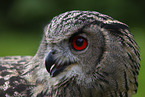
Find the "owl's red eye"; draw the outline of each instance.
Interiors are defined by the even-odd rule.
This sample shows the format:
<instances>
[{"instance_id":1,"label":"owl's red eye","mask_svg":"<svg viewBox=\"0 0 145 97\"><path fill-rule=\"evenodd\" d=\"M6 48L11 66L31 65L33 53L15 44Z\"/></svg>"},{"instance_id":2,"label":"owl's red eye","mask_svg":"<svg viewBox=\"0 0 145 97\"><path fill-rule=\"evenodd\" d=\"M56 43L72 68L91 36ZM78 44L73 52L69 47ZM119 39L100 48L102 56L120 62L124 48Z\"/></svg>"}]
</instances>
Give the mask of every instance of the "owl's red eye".
<instances>
[{"instance_id":1,"label":"owl's red eye","mask_svg":"<svg viewBox=\"0 0 145 97\"><path fill-rule=\"evenodd\" d=\"M72 45L75 50L80 50L78 51L83 50L87 47L88 42L87 44L87 39L81 36L77 36L73 37L72 41Z\"/></svg>"}]
</instances>

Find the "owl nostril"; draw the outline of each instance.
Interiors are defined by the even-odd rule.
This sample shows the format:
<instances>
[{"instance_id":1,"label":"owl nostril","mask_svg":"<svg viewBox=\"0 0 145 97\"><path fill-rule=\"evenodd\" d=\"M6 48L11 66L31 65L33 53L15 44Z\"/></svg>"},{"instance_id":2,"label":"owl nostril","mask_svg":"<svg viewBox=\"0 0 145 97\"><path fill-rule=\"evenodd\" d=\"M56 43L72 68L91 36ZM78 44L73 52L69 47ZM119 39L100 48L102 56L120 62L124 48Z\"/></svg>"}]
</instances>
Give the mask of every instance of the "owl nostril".
<instances>
[{"instance_id":1,"label":"owl nostril","mask_svg":"<svg viewBox=\"0 0 145 97\"><path fill-rule=\"evenodd\" d=\"M50 51L52 55L56 54L56 50L52 50Z\"/></svg>"}]
</instances>

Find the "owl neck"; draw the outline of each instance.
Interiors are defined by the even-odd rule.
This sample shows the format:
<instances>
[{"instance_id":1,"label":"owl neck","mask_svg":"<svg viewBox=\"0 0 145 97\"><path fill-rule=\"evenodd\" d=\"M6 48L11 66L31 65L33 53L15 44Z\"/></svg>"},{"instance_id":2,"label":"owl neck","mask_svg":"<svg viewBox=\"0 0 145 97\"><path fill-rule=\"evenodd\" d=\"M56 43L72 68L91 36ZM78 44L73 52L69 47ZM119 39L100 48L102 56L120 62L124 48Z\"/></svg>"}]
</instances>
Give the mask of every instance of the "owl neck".
<instances>
[{"instance_id":1,"label":"owl neck","mask_svg":"<svg viewBox=\"0 0 145 97\"><path fill-rule=\"evenodd\" d=\"M37 96L43 97L41 96L56 97L103 97L103 93L98 89L97 88L92 86L88 87L80 85L78 85L75 79L76 78L73 78L69 80L64 83L62 83L57 86L53 86L48 89L50 90L45 90L38 94Z\"/></svg>"}]
</instances>

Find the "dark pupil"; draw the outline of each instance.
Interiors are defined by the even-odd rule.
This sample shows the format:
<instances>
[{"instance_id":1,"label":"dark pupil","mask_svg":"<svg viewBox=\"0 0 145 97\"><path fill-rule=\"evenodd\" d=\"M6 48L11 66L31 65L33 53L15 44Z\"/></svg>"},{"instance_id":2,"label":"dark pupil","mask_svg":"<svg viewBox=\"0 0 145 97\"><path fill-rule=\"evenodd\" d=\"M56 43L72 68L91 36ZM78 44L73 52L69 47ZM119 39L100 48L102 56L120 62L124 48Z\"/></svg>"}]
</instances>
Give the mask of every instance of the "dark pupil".
<instances>
[{"instance_id":1,"label":"dark pupil","mask_svg":"<svg viewBox=\"0 0 145 97\"><path fill-rule=\"evenodd\" d=\"M79 38L75 41L75 42L78 47L81 47L83 44L83 39Z\"/></svg>"}]
</instances>

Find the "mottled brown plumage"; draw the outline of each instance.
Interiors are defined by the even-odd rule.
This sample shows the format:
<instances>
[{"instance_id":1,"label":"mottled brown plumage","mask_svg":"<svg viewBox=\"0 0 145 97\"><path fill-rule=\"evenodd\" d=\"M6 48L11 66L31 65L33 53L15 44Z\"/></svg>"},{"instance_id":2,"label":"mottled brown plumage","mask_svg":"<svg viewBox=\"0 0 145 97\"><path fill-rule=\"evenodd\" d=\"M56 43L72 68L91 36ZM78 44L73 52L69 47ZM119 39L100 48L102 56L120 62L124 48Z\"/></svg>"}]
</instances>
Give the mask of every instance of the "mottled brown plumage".
<instances>
[{"instance_id":1,"label":"mottled brown plumage","mask_svg":"<svg viewBox=\"0 0 145 97\"><path fill-rule=\"evenodd\" d=\"M128 30L128 26L106 15L104 15L94 11L70 11L59 15L53 18L49 24L45 28L43 38L39 48L36 54L33 58L28 56L22 57L19 56L15 57L6 57L0 58L0 96L5 96L9 97L8 95L12 96L17 95L22 95L25 97L33 96L31 97L130 97L137 92L138 83L137 78L140 66L139 62L140 58L138 46L134 40L132 34ZM12 93L9 92L12 91Z\"/></svg>"},{"instance_id":2,"label":"mottled brown plumage","mask_svg":"<svg viewBox=\"0 0 145 97\"><path fill-rule=\"evenodd\" d=\"M28 84L27 80L21 77L22 72L23 68L23 65L29 62L32 58L31 56L9 56L5 57L0 57L0 97L7 97L11 96L20 97L28 97L26 96L30 95L30 92L29 87L30 89L33 85Z\"/></svg>"}]
</instances>

